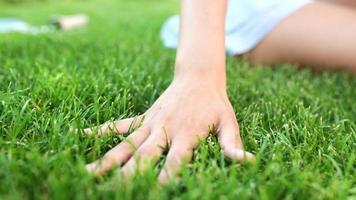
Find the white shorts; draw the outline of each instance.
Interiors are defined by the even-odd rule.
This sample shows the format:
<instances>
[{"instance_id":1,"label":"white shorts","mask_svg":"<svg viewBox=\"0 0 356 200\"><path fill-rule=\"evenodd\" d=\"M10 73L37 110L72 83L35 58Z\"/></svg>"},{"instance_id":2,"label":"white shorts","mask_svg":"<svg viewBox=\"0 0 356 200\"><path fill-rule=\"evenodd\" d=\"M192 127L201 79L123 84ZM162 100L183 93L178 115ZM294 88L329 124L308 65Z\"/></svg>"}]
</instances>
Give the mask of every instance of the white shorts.
<instances>
[{"instance_id":1,"label":"white shorts","mask_svg":"<svg viewBox=\"0 0 356 200\"><path fill-rule=\"evenodd\" d=\"M226 50L228 54L237 55L245 53L251 50L272 30L285 18L306 4L313 2L313 0L228 0L228 9L225 28L226 36ZM177 48L179 37L179 16L171 16L164 24L161 31L161 38L164 44L168 48Z\"/></svg>"}]
</instances>

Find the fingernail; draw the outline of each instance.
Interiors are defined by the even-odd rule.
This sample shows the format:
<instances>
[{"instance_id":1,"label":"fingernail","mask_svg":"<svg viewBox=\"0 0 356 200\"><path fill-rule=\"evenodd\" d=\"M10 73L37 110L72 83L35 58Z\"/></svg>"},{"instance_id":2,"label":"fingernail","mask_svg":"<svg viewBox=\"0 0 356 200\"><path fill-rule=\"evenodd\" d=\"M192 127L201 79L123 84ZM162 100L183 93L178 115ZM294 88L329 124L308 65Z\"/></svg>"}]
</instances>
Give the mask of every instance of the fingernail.
<instances>
[{"instance_id":1,"label":"fingernail","mask_svg":"<svg viewBox=\"0 0 356 200\"><path fill-rule=\"evenodd\" d=\"M91 128L85 128L87 129L83 129L84 133L89 134L91 134L92 133Z\"/></svg>"},{"instance_id":2,"label":"fingernail","mask_svg":"<svg viewBox=\"0 0 356 200\"><path fill-rule=\"evenodd\" d=\"M95 172L98 167L96 163L91 163L89 164L88 164L85 166L86 170L90 173L95 173Z\"/></svg>"},{"instance_id":3,"label":"fingernail","mask_svg":"<svg viewBox=\"0 0 356 200\"><path fill-rule=\"evenodd\" d=\"M237 156L240 160L245 162L254 163L256 161L255 157L252 153L239 149L237 149L236 152Z\"/></svg>"}]
</instances>

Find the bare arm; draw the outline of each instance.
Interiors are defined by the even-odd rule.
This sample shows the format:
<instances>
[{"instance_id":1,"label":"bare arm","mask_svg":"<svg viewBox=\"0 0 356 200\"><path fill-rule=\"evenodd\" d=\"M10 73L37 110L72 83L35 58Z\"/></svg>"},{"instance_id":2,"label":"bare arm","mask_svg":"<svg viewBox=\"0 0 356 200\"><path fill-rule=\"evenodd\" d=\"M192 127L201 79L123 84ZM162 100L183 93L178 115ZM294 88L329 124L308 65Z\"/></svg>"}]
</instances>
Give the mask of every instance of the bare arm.
<instances>
[{"instance_id":1,"label":"bare arm","mask_svg":"<svg viewBox=\"0 0 356 200\"><path fill-rule=\"evenodd\" d=\"M158 178L161 183L167 182L176 176L181 166L190 161L193 153L193 149L197 147L199 139L205 139L212 128L217 132L223 151L226 156L239 161L254 160L253 155L242 150L243 149L235 114L226 93L224 34L224 23L226 11L226 0L181 0L181 35L179 47L176 58L176 67L174 79L168 88L144 114L135 118L121 120L103 125L95 129L86 129L87 134L96 132L100 135L110 132L127 133L130 126L134 126L138 128L126 138L127 139L105 154L102 159L87 165L87 169L94 174L102 174L119 165L123 165L121 172L124 177L129 177L140 171L147 170L147 162L155 163L164 151L168 151L167 159ZM142 119L143 123L136 123Z\"/></svg>"},{"instance_id":2,"label":"bare arm","mask_svg":"<svg viewBox=\"0 0 356 200\"><path fill-rule=\"evenodd\" d=\"M181 0L181 22L180 26L181 34L176 60L176 77L190 76L201 77L202 73L206 78L212 78L218 84L223 87L225 86L225 43L224 30L226 10L226 0L193 0Z\"/></svg>"}]
</instances>

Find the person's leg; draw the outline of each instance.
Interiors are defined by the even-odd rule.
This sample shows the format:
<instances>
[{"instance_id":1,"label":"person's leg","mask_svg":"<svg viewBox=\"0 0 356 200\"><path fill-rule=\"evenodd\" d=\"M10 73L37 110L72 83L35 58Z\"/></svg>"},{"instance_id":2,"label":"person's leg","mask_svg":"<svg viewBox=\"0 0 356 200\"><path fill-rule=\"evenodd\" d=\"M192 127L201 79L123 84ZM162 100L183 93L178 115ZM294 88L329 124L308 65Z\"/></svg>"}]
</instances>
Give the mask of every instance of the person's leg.
<instances>
[{"instance_id":1,"label":"person's leg","mask_svg":"<svg viewBox=\"0 0 356 200\"><path fill-rule=\"evenodd\" d=\"M353 7L356 8L356 1L354 0L320 0L322 1L334 3L340 4Z\"/></svg>"},{"instance_id":2,"label":"person's leg","mask_svg":"<svg viewBox=\"0 0 356 200\"><path fill-rule=\"evenodd\" d=\"M268 64L294 63L304 65L309 65L318 70L335 69L340 69L356 73L356 11L352 8L340 5L324 2L314 2L303 7L281 22L255 49L248 53L248 58L257 63Z\"/></svg>"}]
</instances>

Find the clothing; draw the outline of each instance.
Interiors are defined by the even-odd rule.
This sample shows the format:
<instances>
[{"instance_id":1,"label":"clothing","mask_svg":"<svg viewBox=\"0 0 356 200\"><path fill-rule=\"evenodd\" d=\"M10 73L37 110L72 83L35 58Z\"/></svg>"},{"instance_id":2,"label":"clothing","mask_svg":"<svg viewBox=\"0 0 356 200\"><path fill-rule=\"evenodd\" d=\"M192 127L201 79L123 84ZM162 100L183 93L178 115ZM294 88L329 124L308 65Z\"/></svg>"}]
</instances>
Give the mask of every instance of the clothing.
<instances>
[{"instance_id":1,"label":"clothing","mask_svg":"<svg viewBox=\"0 0 356 200\"><path fill-rule=\"evenodd\" d=\"M226 34L226 50L228 54L237 55L248 52L254 48L271 31L284 19L303 6L309 3L313 2L313 0L228 0L228 7L225 30ZM171 16L164 24L161 31L161 38L164 44L168 48L177 48L179 37L179 16Z\"/></svg>"},{"instance_id":2,"label":"clothing","mask_svg":"<svg viewBox=\"0 0 356 200\"><path fill-rule=\"evenodd\" d=\"M14 18L0 18L0 34L3 33L11 33L15 32L19 33L36 35L39 34L50 33L54 31L53 27L49 26L44 26L34 27L27 23L27 22Z\"/></svg>"},{"instance_id":3,"label":"clothing","mask_svg":"<svg viewBox=\"0 0 356 200\"><path fill-rule=\"evenodd\" d=\"M30 25L27 23L23 21L17 19L11 18L0 18L0 33L13 32L25 32L29 30L30 29Z\"/></svg>"}]
</instances>

